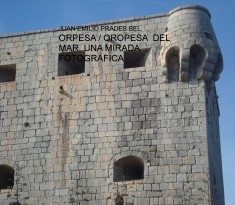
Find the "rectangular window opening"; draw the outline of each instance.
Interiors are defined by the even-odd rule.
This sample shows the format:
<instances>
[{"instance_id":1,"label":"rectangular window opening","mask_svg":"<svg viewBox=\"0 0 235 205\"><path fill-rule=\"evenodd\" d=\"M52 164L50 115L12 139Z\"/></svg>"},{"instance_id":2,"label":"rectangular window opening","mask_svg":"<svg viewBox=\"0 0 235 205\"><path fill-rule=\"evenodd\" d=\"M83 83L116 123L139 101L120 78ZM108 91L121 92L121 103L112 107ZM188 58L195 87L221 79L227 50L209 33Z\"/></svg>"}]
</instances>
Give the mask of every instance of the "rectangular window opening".
<instances>
[{"instance_id":1,"label":"rectangular window opening","mask_svg":"<svg viewBox=\"0 0 235 205\"><path fill-rule=\"evenodd\" d=\"M0 83L6 82L10 82L15 81L16 73L16 64L11 64L7 65L0 65Z\"/></svg>"},{"instance_id":2,"label":"rectangular window opening","mask_svg":"<svg viewBox=\"0 0 235 205\"><path fill-rule=\"evenodd\" d=\"M132 51L125 51L124 54L124 69L128 68L143 67L145 66L147 58L149 54L150 50L150 48L145 48L147 49L143 49Z\"/></svg>"},{"instance_id":3,"label":"rectangular window opening","mask_svg":"<svg viewBox=\"0 0 235 205\"><path fill-rule=\"evenodd\" d=\"M74 52L71 52L59 53L58 60L58 76L62 76L71 75L80 74L85 72L85 51L78 51Z\"/></svg>"}]
</instances>

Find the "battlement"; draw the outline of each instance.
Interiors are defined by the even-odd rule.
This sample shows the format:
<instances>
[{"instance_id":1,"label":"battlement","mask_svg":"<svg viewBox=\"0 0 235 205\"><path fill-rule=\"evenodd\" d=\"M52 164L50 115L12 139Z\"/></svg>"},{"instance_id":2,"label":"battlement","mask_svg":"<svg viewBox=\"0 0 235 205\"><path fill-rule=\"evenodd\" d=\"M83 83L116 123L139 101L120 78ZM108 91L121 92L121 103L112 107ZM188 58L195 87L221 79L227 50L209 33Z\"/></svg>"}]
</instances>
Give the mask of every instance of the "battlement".
<instances>
[{"instance_id":1,"label":"battlement","mask_svg":"<svg viewBox=\"0 0 235 205\"><path fill-rule=\"evenodd\" d=\"M56 29L6 35L0 37L0 197L5 205L17 200L22 204L63 204L108 205L127 204L131 205L178 204L224 204L223 187L218 123L219 111L215 86L223 67L222 55L210 21L210 12L202 6L183 6L164 14L90 24L79 26L66 26Z\"/></svg>"}]
</instances>

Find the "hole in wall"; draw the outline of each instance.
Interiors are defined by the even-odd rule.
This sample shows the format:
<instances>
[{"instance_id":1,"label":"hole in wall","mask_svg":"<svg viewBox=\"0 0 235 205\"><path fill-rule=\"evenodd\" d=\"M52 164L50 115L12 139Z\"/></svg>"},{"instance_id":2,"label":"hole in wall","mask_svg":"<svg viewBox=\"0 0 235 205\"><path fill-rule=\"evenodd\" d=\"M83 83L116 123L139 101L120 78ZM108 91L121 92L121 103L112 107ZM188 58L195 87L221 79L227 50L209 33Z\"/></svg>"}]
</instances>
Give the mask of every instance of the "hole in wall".
<instances>
[{"instance_id":1,"label":"hole in wall","mask_svg":"<svg viewBox=\"0 0 235 205\"><path fill-rule=\"evenodd\" d=\"M144 179L144 163L142 159L138 157L134 156L127 156L120 159L114 163L114 175L113 181L115 182L124 181L137 180Z\"/></svg>"},{"instance_id":2,"label":"hole in wall","mask_svg":"<svg viewBox=\"0 0 235 205\"><path fill-rule=\"evenodd\" d=\"M85 72L85 51L79 51L75 52L70 52L60 53L58 57L58 76L62 76L71 75L80 74Z\"/></svg>"},{"instance_id":3,"label":"hole in wall","mask_svg":"<svg viewBox=\"0 0 235 205\"><path fill-rule=\"evenodd\" d=\"M7 65L0 65L0 83L6 82L10 82L15 81L16 73L16 64L11 64Z\"/></svg>"},{"instance_id":4,"label":"hole in wall","mask_svg":"<svg viewBox=\"0 0 235 205\"><path fill-rule=\"evenodd\" d=\"M3 189L12 189L14 185L14 169L11 167L7 165L0 165L0 190Z\"/></svg>"},{"instance_id":5,"label":"hole in wall","mask_svg":"<svg viewBox=\"0 0 235 205\"><path fill-rule=\"evenodd\" d=\"M146 61L150 51L150 48L145 48L147 49L141 49L138 51L125 51L124 54L124 66L125 70L127 68L144 67L146 63Z\"/></svg>"}]
</instances>

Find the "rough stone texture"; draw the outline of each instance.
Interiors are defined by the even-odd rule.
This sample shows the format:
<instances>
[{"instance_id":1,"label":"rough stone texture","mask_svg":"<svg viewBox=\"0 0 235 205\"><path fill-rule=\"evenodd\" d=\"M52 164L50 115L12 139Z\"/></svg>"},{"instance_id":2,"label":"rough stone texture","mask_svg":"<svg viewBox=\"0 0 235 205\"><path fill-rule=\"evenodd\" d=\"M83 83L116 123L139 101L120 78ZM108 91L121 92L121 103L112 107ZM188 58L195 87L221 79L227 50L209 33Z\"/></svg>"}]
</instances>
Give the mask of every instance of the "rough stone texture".
<instances>
[{"instance_id":1,"label":"rough stone texture","mask_svg":"<svg viewBox=\"0 0 235 205\"><path fill-rule=\"evenodd\" d=\"M1 204L8 204L17 200L22 204L54 204L114 205L117 195L122 196L125 204L143 205L210 204L224 205L223 184L221 162L219 128L218 121L219 111L214 83L222 69L222 57L210 20L210 14L205 8L198 6L187 6L177 8L168 14L101 23L96 25L136 25L147 35L164 33L169 36L170 42L151 41L138 43L141 48L151 48L145 67L123 69L123 62L86 62L84 74L57 76L59 36L62 32L58 30L39 31L0 37L0 65L9 65L16 64L16 78L14 82L0 83L0 165L7 165L13 167L15 172L13 189L3 189L0 194ZM113 182L114 163L121 158L132 155L141 158L144 163L144 179L119 182ZM97 31L96 35L105 34ZM62 85L64 92L59 92Z\"/></svg>"}]
</instances>

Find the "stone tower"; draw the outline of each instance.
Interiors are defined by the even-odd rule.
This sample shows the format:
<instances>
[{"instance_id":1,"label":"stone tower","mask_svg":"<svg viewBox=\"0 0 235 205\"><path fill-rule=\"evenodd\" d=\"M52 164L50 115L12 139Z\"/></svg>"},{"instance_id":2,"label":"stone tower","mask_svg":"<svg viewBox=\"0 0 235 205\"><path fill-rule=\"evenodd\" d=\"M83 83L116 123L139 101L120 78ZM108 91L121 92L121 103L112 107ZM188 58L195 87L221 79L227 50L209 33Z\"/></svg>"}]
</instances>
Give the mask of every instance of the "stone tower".
<instances>
[{"instance_id":1,"label":"stone tower","mask_svg":"<svg viewBox=\"0 0 235 205\"><path fill-rule=\"evenodd\" d=\"M182 6L165 14L99 23L68 29L56 29L0 36L0 204L6 205L14 203L32 205L36 204L53 205L71 204L90 205L183 205L195 204L224 205L219 128L218 120L219 112L215 85L223 66L222 55L210 21L210 12L201 6ZM117 60L117 56L121 56L124 60ZM130 47L140 48L133 51ZM98 48L92 49L92 45Z\"/></svg>"}]
</instances>

